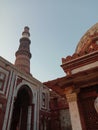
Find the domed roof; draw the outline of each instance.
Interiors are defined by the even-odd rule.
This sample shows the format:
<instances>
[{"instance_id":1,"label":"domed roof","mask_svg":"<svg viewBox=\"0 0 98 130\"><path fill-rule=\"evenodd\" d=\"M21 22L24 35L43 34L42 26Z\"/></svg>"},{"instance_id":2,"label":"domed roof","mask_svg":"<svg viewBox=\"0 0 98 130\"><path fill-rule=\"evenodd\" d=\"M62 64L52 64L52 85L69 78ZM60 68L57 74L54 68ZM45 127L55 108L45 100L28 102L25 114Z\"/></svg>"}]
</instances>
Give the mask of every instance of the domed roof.
<instances>
[{"instance_id":1,"label":"domed roof","mask_svg":"<svg viewBox=\"0 0 98 130\"><path fill-rule=\"evenodd\" d=\"M79 53L87 50L91 45L92 44L94 43L92 42L95 38L97 41L96 43L98 44L98 23L97 23L89 29L80 40L76 48L76 49L75 53Z\"/></svg>"}]
</instances>

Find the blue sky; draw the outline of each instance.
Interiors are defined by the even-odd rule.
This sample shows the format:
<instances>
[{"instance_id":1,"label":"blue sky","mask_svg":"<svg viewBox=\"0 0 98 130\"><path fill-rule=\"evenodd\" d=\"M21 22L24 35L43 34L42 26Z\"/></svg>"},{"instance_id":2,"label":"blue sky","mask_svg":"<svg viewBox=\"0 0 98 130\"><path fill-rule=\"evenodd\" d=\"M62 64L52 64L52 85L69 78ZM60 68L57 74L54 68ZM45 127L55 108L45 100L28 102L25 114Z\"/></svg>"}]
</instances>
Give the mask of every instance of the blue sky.
<instances>
[{"instance_id":1,"label":"blue sky","mask_svg":"<svg viewBox=\"0 0 98 130\"><path fill-rule=\"evenodd\" d=\"M30 36L31 42L31 47L30 49L32 54L31 65L31 72L34 77L43 82L46 81L56 79L56 78L64 76L65 74L60 66L62 63L60 58L65 57L73 54L78 43L80 39L87 30L93 25L98 22L98 0L0 0L0 55L12 63L14 63L15 59L15 52L17 51L19 44L19 40L21 36L24 26L29 26L30 30L31 38Z\"/></svg>"}]
</instances>

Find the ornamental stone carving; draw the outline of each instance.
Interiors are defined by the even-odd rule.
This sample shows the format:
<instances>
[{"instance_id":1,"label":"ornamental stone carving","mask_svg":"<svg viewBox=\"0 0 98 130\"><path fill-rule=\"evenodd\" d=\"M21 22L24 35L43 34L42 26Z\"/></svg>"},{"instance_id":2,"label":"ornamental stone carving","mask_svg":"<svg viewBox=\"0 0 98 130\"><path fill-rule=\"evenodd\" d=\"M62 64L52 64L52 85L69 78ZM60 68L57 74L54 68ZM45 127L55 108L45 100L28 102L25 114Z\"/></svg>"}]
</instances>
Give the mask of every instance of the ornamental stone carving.
<instances>
[{"instance_id":1,"label":"ornamental stone carving","mask_svg":"<svg viewBox=\"0 0 98 130\"><path fill-rule=\"evenodd\" d=\"M71 94L67 94L66 97L68 102L78 101L77 100L77 93L73 93Z\"/></svg>"},{"instance_id":2,"label":"ornamental stone carving","mask_svg":"<svg viewBox=\"0 0 98 130\"><path fill-rule=\"evenodd\" d=\"M79 53L82 51L86 51L84 50L87 49L90 44L91 43L93 38L96 36L98 36L98 23L97 23L89 29L80 40L76 48L76 51L74 52Z\"/></svg>"}]
</instances>

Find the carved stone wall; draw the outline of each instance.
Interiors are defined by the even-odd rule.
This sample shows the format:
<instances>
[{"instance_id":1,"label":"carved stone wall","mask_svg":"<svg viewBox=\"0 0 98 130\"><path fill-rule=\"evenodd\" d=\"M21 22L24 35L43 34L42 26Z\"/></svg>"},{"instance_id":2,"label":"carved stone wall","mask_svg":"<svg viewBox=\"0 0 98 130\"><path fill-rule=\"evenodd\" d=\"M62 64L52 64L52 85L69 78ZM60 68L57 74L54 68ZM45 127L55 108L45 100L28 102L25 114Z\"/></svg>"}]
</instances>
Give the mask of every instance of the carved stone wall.
<instances>
[{"instance_id":1,"label":"carved stone wall","mask_svg":"<svg viewBox=\"0 0 98 130\"><path fill-rule=\"evenodd\" d=\"M87 88L81 89L81 91L79 97L79 103L81 108L80 109L81 114L82 124L85 129L86 130L97 130L98 128L98 114L95 108L94 103L97 96L97 94L96 90L98 86L92 86Z\"/></svg>"}]
</instances>

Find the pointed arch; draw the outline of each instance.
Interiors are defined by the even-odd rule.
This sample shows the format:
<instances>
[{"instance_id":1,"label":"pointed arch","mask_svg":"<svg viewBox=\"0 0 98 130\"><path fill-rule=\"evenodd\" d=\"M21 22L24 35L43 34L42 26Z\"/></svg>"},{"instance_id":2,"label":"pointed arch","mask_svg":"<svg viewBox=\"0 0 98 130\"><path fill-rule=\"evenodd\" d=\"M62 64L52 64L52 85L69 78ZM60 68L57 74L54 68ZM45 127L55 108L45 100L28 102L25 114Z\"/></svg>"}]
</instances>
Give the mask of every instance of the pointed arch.
<instances>
[{"instance_id":1,"label":"pointed arch","mask_svg":"<svg viewBox=\"0 0 98 130\"><path fill-rule=\"evenodd\" d=\"M33 117L32 116L33 111L34 113L34 107L33 109L34 105L32 104L33 102L33 94L32 89L27 85L29 84L24 84L22 83L18 86L17 87L15 94L15 98L13 110L11 123L10 128L10 130L31 130L32 127L33 129L32 122L32 118L35 118Z\"/></svg>"}]
</instances>

